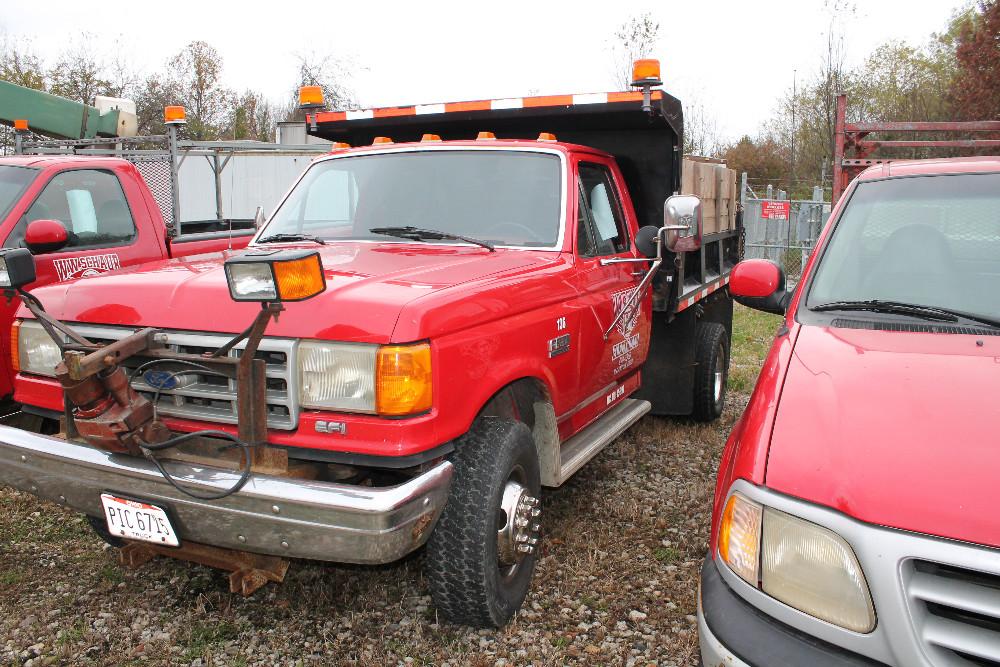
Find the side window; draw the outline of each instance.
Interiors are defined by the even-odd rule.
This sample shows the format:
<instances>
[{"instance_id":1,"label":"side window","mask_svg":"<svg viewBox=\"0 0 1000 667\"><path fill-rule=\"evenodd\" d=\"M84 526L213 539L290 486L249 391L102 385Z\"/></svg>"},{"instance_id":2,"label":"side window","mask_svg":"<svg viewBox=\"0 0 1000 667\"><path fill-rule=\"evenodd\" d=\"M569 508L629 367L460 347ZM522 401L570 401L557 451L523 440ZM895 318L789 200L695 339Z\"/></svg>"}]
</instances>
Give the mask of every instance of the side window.
<instances>
[{"instance_id":1,"label":"side window","mask_svg":"<svg viewBox=\"0 0 1000 667\"><path fill-rule=\"evenodd\" d=\"M629 248L629 242L619 201L616 192L610 171L606 166L590 163L580 163L579 168L581 195L585 200L587 215L596 250L593 254L600 255L609 255L623 252Z\"/></svg>"},{"instance_id":2,"label":"side window","mask_svg":"<svg viewBox=\"0 0 1000 667\"><path fill-rule=\"evenodd\" d=\"M584 257L592 257L597 255L597 247L594 238L590 216L589 206L586 200L582 186L578 186L577 241L577 251L579 256Z\"/></svg>"},{"instance_id":3,"label":"side window","mask_svg":"<svg viewBox=\"0 0 1000 667\"><path fill-rule=\"evenodd\" d=\"M26 228L30 222L40 219L51 219L60 221L66 227L69 241L64 249L79 249L129 244L136 237L136 228L121 186L116 176L109 172L96 170L71 170L58 174L52 178L13 230L4 245L10 247L22 246Z\"/></svg>"}]
</instances>

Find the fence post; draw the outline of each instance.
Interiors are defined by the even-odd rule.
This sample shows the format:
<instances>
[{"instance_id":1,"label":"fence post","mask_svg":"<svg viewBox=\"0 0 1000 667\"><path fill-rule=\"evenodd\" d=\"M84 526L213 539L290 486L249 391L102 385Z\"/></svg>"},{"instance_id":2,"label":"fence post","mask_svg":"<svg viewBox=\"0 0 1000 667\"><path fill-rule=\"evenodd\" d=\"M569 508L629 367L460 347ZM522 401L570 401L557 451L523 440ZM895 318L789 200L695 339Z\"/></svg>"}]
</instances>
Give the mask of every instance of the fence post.
<instances>
[{"instance_id":1,"label":"fence post","mask_svg":"<svg viewBox=\"0 0 1000 667\"><path fill-rule=\"evenodd\" d=\"M823 188L820 186L814 186L813 191L813 201L819 202L821 205L823 202Z\"/></svg>"},{"instance_id":2,"label":"fence post","mask_svg":"<svg viewBox=\"0 0 1000 667\"><path fill-rule=\"evenodd\" d=\"M166 221L168 236L174 238L180 234L180 224L179 219L180 215L179 198L179 171L177 137L177 124L167 124L168 150L170 165L171 193L171 203L172 213L170 221Z\"/></svg>"},{"instance_id":3,"label":"fence post","mask_svg":"<svg viewBox=\"0 0 1000 667\"><path fill-rule=\"evenodd\" d=\"M740 207L745 210L746 194L748 182L748 177L747 172L743 171L741 175L740 200Z\"/></svg>"},{"instance_id":4,"label":"fence post","mask_svg":"<svg viewBox=\"0 0 1000 667\"><path fill-rule=\"evenodd\" d=\"M766 199L771 200L769 199L773 199L773 186L770 184L767 185L766 194Z\"/></svg>"}]
</instances>

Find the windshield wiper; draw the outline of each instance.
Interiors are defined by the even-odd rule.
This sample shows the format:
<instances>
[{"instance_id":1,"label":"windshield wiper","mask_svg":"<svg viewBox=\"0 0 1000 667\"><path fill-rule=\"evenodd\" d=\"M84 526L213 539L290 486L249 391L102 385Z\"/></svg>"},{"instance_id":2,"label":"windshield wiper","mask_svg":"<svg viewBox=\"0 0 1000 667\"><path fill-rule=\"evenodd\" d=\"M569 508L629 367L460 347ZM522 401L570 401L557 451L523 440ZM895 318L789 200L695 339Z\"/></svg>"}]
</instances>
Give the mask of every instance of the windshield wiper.
<instances>
[{"instance_id":1,"label":"windshield wiper","mask_svg":"<svg viewBox=\"0 0 1000 667\"><path fill-rule=\"evenodd\" d=\"M846 301L836 301L824 303L809 307L812 311L818 312L838 310L851 311L866 311L906 315L940 321L957 322L959 318L956 314L944 309L916 304L912 304L901 302L872 299L870 300Z\"/></svg>"},{"instance_id":2,"label":"windshield wiper","mask_svg":"<svg viewBox=\"0 0 1000 667\"><path fill-rule=\"evenodd\" d=\"M491 252L495 252L494 245L489 242L446 232L409 226L396 226L394 227L380 227L368 229L370 233L386 235L417 241L446 239L463 241L486 248Z\"/></svg>"},{"instance_id":3,"label":"windshield wiper","mask_svg":"<svg viewBox=\"0 0 1000 667\"><path fill-rule=\"evenodd\" d=\"M314 235L295 233L277 233L260 238L255 242L260 243L289 242L302 241L314 242L321 245L326 245L326 241Z\"/></svg>"}]
</instances>

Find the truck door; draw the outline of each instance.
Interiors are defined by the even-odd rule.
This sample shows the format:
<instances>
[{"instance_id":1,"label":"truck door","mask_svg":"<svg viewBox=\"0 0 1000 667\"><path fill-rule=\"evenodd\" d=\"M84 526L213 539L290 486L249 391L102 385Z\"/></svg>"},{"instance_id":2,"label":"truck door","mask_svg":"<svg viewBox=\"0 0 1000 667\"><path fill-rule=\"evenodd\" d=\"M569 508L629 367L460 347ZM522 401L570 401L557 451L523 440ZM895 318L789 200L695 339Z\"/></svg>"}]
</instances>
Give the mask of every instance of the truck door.
<instances>
[{"instance_id":1,"label":"truck door","mask_svg":"<svg viewBox=\"0 0 1000 667\"><path fill-rule=\"evenodd\" d=\"M579 350L582 393L601 405L609 406L625 396L619 388L619 380L635 371L641 363L648 348L648 307L632 308L611 327L617 315L626 309L648 266L643 263L607 263L608 259L636 257L618 189L610 164L595 160L578 162L577 252L579 265L579 288L584 307L581 314L580 331L581 344ZM606 340L603 335L609 328L611 332Z\"/></svg>"},{"instance_id":2,"label":"truck door","mask_svg":"<svg viewBox=\"0 0 1000 667\"><path fill-rule=\"evenodd\" d=\"M23 247L26 228L31 221L42 219L58 220L67 228L69 242L62 248L54 252L35 254L37 285L99 274L125 266L161 258L148 229L143 226L141 238L136 224L147 225L149 215L143 210L137 210L135 216L118 177L112 170L83 168L59 171L52 176L13 227L4 242L4 247ZM9 331L19 300L0 301L0 330ZM8 385L12 375L9 348L9 336L0 336L0 347L6 372L2 374L0 385ZM0 396L10 393L12 386L0 386Z\"/></svg>"}]
</instances>

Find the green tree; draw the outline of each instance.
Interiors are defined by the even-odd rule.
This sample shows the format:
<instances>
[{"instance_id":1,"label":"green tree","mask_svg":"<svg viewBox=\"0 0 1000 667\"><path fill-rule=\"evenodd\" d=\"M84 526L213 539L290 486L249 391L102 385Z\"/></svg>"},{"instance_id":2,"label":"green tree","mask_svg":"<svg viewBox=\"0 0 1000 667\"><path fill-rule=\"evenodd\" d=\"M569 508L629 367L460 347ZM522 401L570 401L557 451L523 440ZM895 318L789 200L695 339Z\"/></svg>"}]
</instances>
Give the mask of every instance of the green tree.
<instances>
[{"instance_id":1,"label":"green tree","mask_svg":"<svg viewBox=\"0 0 1000 667\"><path fill-rule=\"evenodd\" d=\"M973 12L959 25L955 39L956 71L951 91L957 113L963 118L971 120L993 120L1000 117L1000 4L995 0L980 0L977 7L978 12Z\"/></svg>"}]
</instances>

